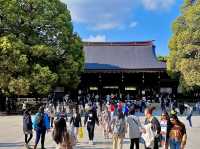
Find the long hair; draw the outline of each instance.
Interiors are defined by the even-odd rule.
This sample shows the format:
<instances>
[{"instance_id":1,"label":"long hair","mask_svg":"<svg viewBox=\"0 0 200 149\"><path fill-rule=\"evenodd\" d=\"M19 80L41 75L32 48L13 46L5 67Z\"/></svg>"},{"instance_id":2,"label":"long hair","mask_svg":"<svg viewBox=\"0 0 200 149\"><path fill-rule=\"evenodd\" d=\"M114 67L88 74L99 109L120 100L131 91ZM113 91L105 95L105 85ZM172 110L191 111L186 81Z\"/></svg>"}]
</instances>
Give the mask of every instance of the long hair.
<instances>
[{"instance_id":1,"label":"long hair","mask_svg":"<svg viewBox=\"0 0 200 149\"><path fill-rule=\"evenodd\" d=\"M170 122L170 118L168 112L167 111L163 111L161 115L161 120L163 120L162 114L163 115L165 116L167 121Z\"/></svg>"},{"instance_id":2,"label":"long hair","mask_svg":"<svg viewBox=\"0 0 200 149\"><path fill-rule=\"evenodd\" d=\"M144 110L146 110L148 114L152 115L153 111L157 108L153 107L148 107Z\"/></svg>"},{"instance_id":3,"label":"long hair","mask_svg":"<svg viewBox=\"0 0 200 149\"><path fill-rule=\"evenodd\" d=\"M173 114L169 117L175 119L175 121L176 121L178 125L180 125L184 126L185 125L181 122L176 114Z\"/></svg>"},{"instance_id":4,"label":"long hair","mask_svg":"<svg viewBox=\"0 0 200 149\"><path fill-rule=\"evenodd\" d=\"M71 143L69 133L67 132L67 128L65 119L64 118L60 118L60 119L54 121L54 129L52 134L53 138L54 141L58 144L66 143L65 144L67 145L67 149L71 149Z\"/></svg>"}]
</instances>

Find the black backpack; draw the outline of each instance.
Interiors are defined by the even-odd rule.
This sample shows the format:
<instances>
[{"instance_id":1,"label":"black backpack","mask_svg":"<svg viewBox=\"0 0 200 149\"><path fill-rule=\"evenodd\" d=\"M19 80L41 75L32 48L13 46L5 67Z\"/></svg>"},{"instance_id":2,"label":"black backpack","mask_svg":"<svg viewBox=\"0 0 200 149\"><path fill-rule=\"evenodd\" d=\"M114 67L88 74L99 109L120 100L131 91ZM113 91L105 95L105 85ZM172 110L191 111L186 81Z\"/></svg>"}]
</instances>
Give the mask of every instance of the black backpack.
<instances>
[{"instance_id":1,"label":"black backpack","mask_svg":"<svg viewBox=\"0 0 200 149\"><path fill-rule=\"evenodd\" d=\"M125 133L125 126L126 124L124 120L116 120L113 132L115 133L113 134L122 135Z\"/></svg>"}]
</instances>

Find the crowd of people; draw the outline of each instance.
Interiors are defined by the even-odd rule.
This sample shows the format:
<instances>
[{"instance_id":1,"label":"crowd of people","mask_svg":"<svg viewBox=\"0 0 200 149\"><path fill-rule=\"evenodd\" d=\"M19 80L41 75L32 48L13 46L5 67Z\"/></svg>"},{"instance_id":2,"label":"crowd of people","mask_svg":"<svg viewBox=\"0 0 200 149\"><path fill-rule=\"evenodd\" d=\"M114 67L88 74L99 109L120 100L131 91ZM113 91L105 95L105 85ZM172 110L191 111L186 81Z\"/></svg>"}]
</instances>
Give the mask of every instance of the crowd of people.
<instances>
[{"instance_id":1,"label":"crowd of people","mask_svg":"<svg viewBox=\"0 0 200 149\"><path fill-rule=\"evenodd\" d=\"M155 109L156 108L151 106L144 97L140 102L132 102L128 100L118 100L115 95L107 100L100 107L100 104L94 101L90 101L85 104L84 109L77 105L72 111L69 107L67 111L67 104L59 104L55 107L51 102L45 106L41 106L32 120L31 115L31 109L24 109L23 123L23 127L25 138L25 144L28 149L29 147L29 143L33 136L33 128L35 131L35 138L34 149L36 149L40 139L41 141L41 148L44 149L45 134L51 130L53 139L57 145L57 149L72 149L79 142L78 137L80 128L85 126L88 133L88 140L90 145L94 145L95 129L96 125L102 127L103 133L105 139L112 139L113 149L122 149L126 133L128 133L130 140L130 149L140 149L140 143L143 143L146 149L157 149L161 147L164 149L184 149L187 141L187 137L185 125L178 119L175 103L169 110L167 107L166 102L164 102L165 106L162 110L160 120L152 114ZM135 114L137 112L144 112L145 120L143 123L140 117ZM191 116L186 117L190 120ZM83 116L85 120L81 120Z\"/></svg>"}]
</instances>

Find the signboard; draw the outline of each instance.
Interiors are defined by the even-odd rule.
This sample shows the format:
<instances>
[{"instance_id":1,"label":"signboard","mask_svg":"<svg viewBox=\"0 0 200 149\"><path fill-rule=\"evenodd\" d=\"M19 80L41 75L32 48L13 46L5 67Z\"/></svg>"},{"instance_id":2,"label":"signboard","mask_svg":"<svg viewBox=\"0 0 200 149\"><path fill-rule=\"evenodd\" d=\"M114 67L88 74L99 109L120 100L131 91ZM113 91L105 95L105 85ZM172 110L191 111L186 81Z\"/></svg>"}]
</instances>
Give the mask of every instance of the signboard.
<instances>
[{"instance_id":1,"label":"signboard","mask_svg":"<svg viewBox=\"0 0 200 149\"><path fill-rule=\"evenodd\" d=\"M120 87L118 86L105 86L102 88L107 89L118 89Z\"/></svg>"},{"instance_id":2,"label":"signboard","mask_svg":"<svg viewBox=\"0 0 200 149\"><path fill-rule=\"evenodd\" d=\"M56 87L54 91L55 92L64 92L64 87Z\"/></svg>"},{"instance_id":3,"label":"signboard","mask_svg":"<svg viewBox=\"0 0 200 149\"><path fill-rule=\"evenodd\" d=\"M89 90L94 91L98 90L98 87L89 87Z\"/></svg>"},{"instance_id":4,"label":"signboard","mask_svg":"<svg viewBox=\"0 0 200 149\"><path fill-rule=\"evenodd\" d=\"M142 90L142 95L145 95L145 90Z\"/></svg>"},{"instance_id":5,"label":"signboard","mask_svg":"<svg viewBox=\"0 0 200 149\"><path fill-rule=\"evenodd\" d=\"M136 87L130 86L124 88L126 89L124 90L129 91L135 91L136 89Z\"/></svg>"},{"instance_id":6,"label":"signboard","mask_svg":"<svg viewBox=\"0 0 200 149\"><path fill-rule=\"evenodd\" d=\"M160 89L160 93L167 93L171 94L172 92L172 88L168 87L163 88L165 87L161 88Z\"/></svg>"}]
</instances>

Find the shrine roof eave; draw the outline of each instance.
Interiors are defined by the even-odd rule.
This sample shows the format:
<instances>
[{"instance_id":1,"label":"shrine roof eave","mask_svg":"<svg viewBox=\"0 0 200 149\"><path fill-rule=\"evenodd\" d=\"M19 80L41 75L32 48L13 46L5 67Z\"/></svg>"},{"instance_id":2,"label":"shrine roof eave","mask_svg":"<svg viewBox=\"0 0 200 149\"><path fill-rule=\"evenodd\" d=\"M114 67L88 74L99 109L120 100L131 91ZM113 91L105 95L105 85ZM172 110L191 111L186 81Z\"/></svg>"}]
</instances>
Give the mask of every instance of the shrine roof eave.
<instances>
[{"instance_id":1,"label":"shrine roof eave","mask_svg":"<svg viewBox=\"0 0 200 149\"><path fill-rule=\"evenodd\" d=\"M147 69L86 69L85 68L84 73L138 73L147 72L152 73L156 72L154 73L159 72L165 72L167 71L166 68L149 68Z\"/></svg>"}]
</instances>

